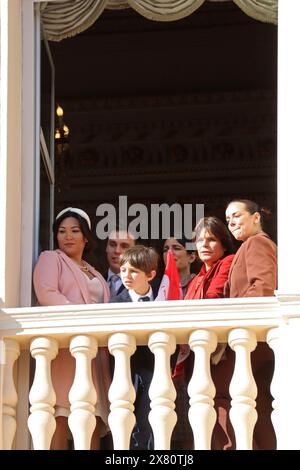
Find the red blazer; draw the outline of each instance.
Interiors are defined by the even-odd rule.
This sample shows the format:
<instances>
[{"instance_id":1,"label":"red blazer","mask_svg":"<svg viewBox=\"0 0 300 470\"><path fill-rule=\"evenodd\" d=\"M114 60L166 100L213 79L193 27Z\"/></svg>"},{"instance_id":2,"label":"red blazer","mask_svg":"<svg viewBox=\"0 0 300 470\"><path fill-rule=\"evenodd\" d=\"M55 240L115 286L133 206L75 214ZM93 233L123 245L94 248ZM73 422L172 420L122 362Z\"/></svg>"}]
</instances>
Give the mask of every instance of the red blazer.
<instances>
[{"instance_id":1,"label":"red blazer","mask_svg":"<svg viewBox=\"0 0 300 470\"><path fill-rule=\"evenodd\" d=\"M196 277L190 282L185 299L199 299L220 298L224 297L224 285L228 278L230 267L234 257L234 255L228 255L228 256L221 258L207 271L205 269L205 265L203 265L200 271Z\"/></svg>"},{"instance_id":2,"label":"red blazer","mask_svg":"<svg viewBox=\"0 0 300 470\"><path fill-rule=\"evenodd\" d=\"M277 250L275 244L266 233L261 232L248 238L240 247L235 256L230 269L228 281L225 290L229 297L233 298L240 297L251 297L274 296L274 292L277 282Z\"/></svg>"}]
</instances>

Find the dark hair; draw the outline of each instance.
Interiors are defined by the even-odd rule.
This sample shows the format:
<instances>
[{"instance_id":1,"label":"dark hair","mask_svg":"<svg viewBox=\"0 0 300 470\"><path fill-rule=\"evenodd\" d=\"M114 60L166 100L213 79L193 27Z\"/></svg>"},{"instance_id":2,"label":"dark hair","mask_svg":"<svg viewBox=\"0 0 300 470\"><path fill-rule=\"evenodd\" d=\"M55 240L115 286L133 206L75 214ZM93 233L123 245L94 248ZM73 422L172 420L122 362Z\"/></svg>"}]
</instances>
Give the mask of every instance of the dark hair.
<instances>
[{"instance_id":1,"label":"dark hair","mask_svg":"<svg viewBox=\"0 0 300 470\"><path fill-rule=\"evenodd\" d=\"M199 220L194 230L195 238L195 243L199 237L202 230L204 229L211 233L214 236L221 242L222 246L228 255L229 254L234 253L234 245L232 236L229 231L225 224L218 218L214 216L206 217Z\"/></svg>"},{"instance_id":2,"label":"dark hair","mask_svg":"<svg viewBox=\"0 0 300 470\"><path fill-rule=\"evenodd\" d=\"M85 247L84 252L91 252L97 247L97 243L92 234L89 228L86 220L77 213L70 210L65 212L59 217L54 221L52 229L54 236L54 244L56 248L58 247L57 238L59 228L62 221L69 217L72 217L78 220L80 228L84 236L88 241Z\"/></svg>"},{"instance_id":3,"label":"dark hair","mask_svg":"<svg viewBox=\"0 0 300 470\"><path fill-rule=\"evenodd\" d=\"M111 230L108 234L108 239L109 239L111 234L114 233L124 232L127 233L128 237L128 238L132 239L134 243L136 243L136 239L132 233L128 230L128 228L120 226L121 225L116 225L114 229Z\"/></svg>"},{"instance_id":4,"label":"dark hair","mask_svg":"<svg viewBox=\"0 0 300 470\"><path fill-rule=\"evenodd\" d=\"M182 245L187 252L187 253L191 254L196 252L196 247L187 249L186 246L189 245L193 244L193 240L190 240L183 235L185 234L181 234L181 237L177 237L176 234L172 234L174 235L170 235L168 238L164 240L163 245L164 245L166 241L172 238L176 240L177 240L178 243Z\"/></svg>"},{"instance_id":5,"label":"dark hair","mask_svg":"<svg viewBox=\"0 0 300 470\"><path fill-rule=\"evenodd\" d=\"M157 271L158 262L159 258L158 254L153 247L147 247L143 245L136 245L130 248L125 251L121 258L120 262L120 266L122 266L127 262L135 268L139 269L147 274L150 274L152 270Z\"/></svg>"},{"instance_id":6,"label":"dark hair","mask_svg":"<svg viewBox=\"0 0 300 470\"><path fill-rule=\"evenodd\" d=\"M228 203L226 209L227 209L230 204L235 202L244 204L246 209L251 215L257 212L259 213L261 217L260 222L263 227L265 220L269 218L271 214L271 212L269 209L262 207L254 201L246 199L238 199L238 198L233 200Z\"/></svg>"}]
</instances>

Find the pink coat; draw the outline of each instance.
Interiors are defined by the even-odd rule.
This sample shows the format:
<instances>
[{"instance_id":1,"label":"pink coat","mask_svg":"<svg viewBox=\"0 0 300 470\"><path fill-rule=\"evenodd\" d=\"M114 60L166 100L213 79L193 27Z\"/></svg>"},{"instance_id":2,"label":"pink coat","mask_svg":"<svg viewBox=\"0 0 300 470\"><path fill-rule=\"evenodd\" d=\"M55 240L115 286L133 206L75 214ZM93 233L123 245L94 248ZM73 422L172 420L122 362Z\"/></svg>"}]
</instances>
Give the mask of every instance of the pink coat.
<instances>
[{"instance_id":1,"label":"pink coat","mask_svg":"<svg viewBox=\"0 0 300 470\"><path fill-rule=\"evenodd\" d=\"M54 305L77 304L87 304L91 303L90 297L85 280L85 276L80 269L65 253L59 250L53 251L45 251L40 254L38 261L34 270L33 279L34 287L37 298L40 305L49 306ZM92 274L99 279L103 287L104 295L103 303L109 302L110 294L108 286L102 275L92 267L88 265Z\"/></svg>"},{"instance_id":2,"label":"pink coat","mask_svg":"<svg viewBox=\"0 0 300 470\"><path fill-rule=\"evenodd\" d=\"M85 276L80 269L65 253L60 250L53 251L44 251L40 255L34 270L33 278L34 288L39 304L44 306L74 304L87 304L91 303L90 295L85 280ZM75 361L68 349L60 349L58 355L52 362L52 378L53 384L56 394L56 405L60 407L69 408L70 404L68 394L74 380L75 368ZM111 377L109 365L109 357L107 348L99 348L98 358L93 360L92 365L93 378L97 393L101 418L106 424L109 409L108 396L108 391L111 381ZM88 264L91 273L100 280L103 287L103 302L108 302L110 295L108 286L102 275Z\"/></svg>"}]
</instances>

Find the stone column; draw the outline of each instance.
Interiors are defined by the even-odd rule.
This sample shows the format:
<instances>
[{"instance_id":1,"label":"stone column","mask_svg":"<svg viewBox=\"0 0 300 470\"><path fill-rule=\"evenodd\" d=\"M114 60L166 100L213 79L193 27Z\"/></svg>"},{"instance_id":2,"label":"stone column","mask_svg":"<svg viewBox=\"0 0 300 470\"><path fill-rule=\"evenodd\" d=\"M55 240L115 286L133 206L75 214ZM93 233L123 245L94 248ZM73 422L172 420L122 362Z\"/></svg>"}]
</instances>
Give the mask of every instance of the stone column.
<instances>
[{"instance_id":1,"label":"stone column","mask_svg":"<svg viewBox=\"0 0 300 470\"><path fill-rule=\"evenodd\" d=\"M253 433L255 424L257 420L256 402L257 390L256 384L252 373L251 358L251 353L256 347L257 343L255 334L253 331L241 328L232 330L229 335L228 342L229 346L235 351L236 358L234 371L229 390L232 400L232 407L230 411L230 417L235 433L237 450L251 450L253 446Z\"/></svg>"},{"instance_id":2,"label":"stone column","mask_svg":"<svg viewBox=\"0 0 300 470\"><path fill-rule=\"evenodd\" d=\"M31 405L30 411L31 413L28 419L28 425L32 438L34 450L49 450L51 442L56 426L54 415L54 406L56 401L56 397L51 378L51 362L56 356L58 352L58 344L56 340L51 338L42 337L33 339L30 348L32 357L35 358L36 363L34 380L30 391L29 398Z\"/></svg>"},{"instance_id":3,"label":"stone column","mask_svg":"<svg viewBox=\"0 0 300 470\"><path fill-rule=\"evenodd\" d=\"M299 143L300 127L299 111L300 107L300 59L299 54L300 32L299 24L300 12L300 2L295 0L279 1L278 52L278 177L278 252L279 258L278 291L280 295L300 295L299 269L300 263L300 250L295 249L300 228L299 206L300 194L299 176L300 172L300 147Z\"/></svg>"},{"instance_id":4,"label":"stone column","mask_svg":"<svg viewBox=\"0 0 300 470\"><path fill-rule=\"evenodd\" d=\"M11 450L17 426L16 417L17 394L14 379L14 373L13 375L15 361L19 357L20 351L19 345L15 340L4 340L5 354L3 381L3 422L3 450Z\"/></svg>"},{"instance_id":5,"label":"stone column","mask_svg":"<svg viewBox=\"0 0 300 470\"><path fill-rule=\"evenodd\" d=\"M114 449L119 450L129 450L130 440L131 434L136 421L134 413L134 403L136 395L132 382L131 377L130 357L136 351L136 341L133 336L125 333L116 333L109 338L108 345L110 353L114 356L115 360L114 375L112 383L109 392L110 407L111 411L108 419L113 438L114 445Z\"/></svg>"},{"instance_id":6,"label":"stone column","mask_svg":"<svg viewBox=\"0 0 300 470\"><path fill-rule=\"evenodd\" d=\"M171 377L170 356L175 352L176 342L174 335L163 332L155 332L149 337L148 346L155 356L155 362L153 378L149 390L149 396L151 400L151 410L149 414L149 421L153 430L155 450L169 450L170 446L172 433L177 421L177 417L174 410L175 406L174 402L176 397L176 391Z\"/></svg>"},{"instance_id":7,"label":"stone column","mask_svg":"<svg viewBox=\"0 0 300 470\"><path fill-rule=\"evenodd\" d=\"M191 426L193 430L195 450L209 450L211 447L211 439L212 433L216 420L216 412L214 408L214 398L216 390L211 377L210 366L210 357L212 352L216 349L217 343L217 337L215 333L205 330L196 330L191 335L189 339L189 344L191 349L195 355L194 368L192 377L188 387L188 391L190 398L190 403L189 418Z\"/></svg>"}]
</instances>

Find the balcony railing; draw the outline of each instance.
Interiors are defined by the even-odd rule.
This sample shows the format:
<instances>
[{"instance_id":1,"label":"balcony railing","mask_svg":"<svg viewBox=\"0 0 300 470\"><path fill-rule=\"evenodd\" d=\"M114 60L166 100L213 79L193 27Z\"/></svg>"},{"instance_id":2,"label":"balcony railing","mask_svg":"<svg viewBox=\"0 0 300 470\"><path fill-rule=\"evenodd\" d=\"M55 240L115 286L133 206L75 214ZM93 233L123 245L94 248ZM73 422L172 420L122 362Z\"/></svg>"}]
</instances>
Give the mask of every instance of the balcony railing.
<instances>
[{"instance_id":1,"label":"balcony railing","mask_svg":"<svg viewBox=\"0 0 300 470\"><path fill-rule=\"evenodd\" d=\"M70 423L75 449L88 449L95 422L94 416L96 396L91 376L91 362L99 346L107 346L115 359L115 373L109 392L110 410L109 421L115 449L128 449L131 433L135 422L134 409L135 392L131 382L130 358L138 345L148 345L155 358L155 366L150 390L151 408L149 419L154 435L155 449L166 450L170 448L171 437L176 421L176 411L174 403L176 395L170 371L170 356L174 352L176 344L189 344L195 355L194 370L188 389L190 400L189 420L193 431L195 449L209 449L212 431L216 420L214 405L215 388L210 375L210 355L219 343L227 343L235 352L235 365L230 387L231 399L231 420L235 433L237 449L252 449L253 430L256 420L256 402L257 390L251 367L251 353L256 347L258 341L267 342L275 355L275 370L270 391L274 397L272 418L277 440L277 447L281 449L300 449L300 438L292 426L298 414L291 399L294 387L298 387L300 373L296 370L299 363L300 296L285 298L279 296L272 298L225 299L211 300L116 304L108 304L2 309L0 315L0 337L3 345L1 354L2 396L2 449L25 449L31 446L35 449L49 449L55 426L54 410L55 395L51 380L51 362L57 354L59 348L69 348L76 361L76 370L73 384L69 396L71 407ZM29 394L29 350L35 361L34 379ZM31 403L28 420L28 399Z\"/></svg>"}]
</instances>

